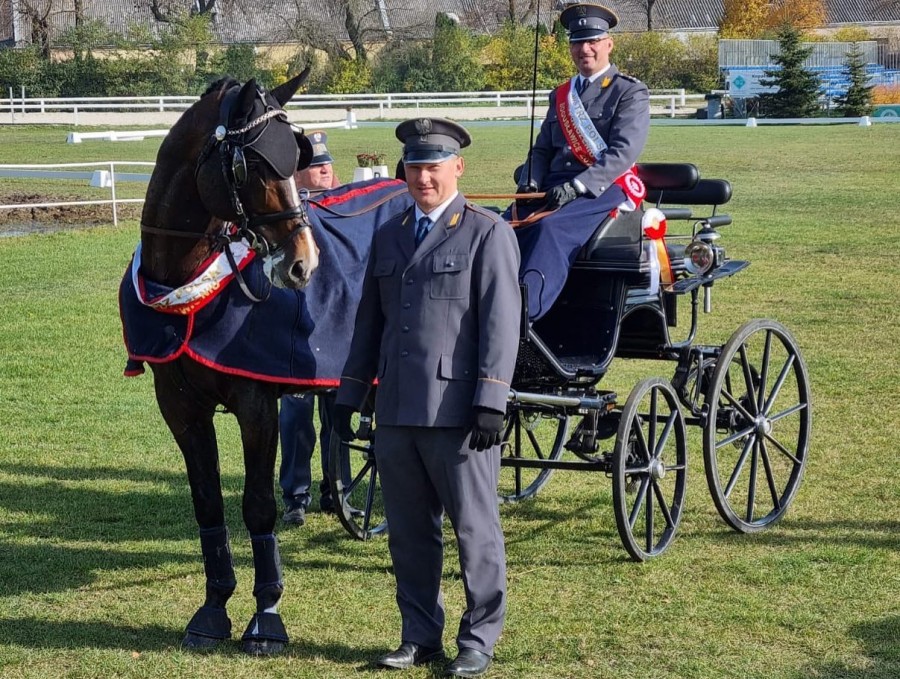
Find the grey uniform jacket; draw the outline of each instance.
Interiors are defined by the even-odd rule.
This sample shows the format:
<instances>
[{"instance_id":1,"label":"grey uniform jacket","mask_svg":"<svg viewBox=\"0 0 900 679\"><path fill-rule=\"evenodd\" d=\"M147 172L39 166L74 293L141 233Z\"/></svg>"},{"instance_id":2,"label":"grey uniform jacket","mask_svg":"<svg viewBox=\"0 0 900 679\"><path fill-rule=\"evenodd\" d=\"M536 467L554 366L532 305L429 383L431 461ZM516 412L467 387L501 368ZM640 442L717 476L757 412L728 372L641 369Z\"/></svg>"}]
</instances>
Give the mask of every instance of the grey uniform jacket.
<instances>
[{"instance_id":1,"label":"grey uniform jacket","mask_svg":"<svg viewBox=\"0 0 900 679\"><path fill-rule=\"evenodd\" d=\"M585 108L608 147L597 162L587 168L575 158L563 134L556 111L556 89L550 95L550 106L531 153L533 164L531 177L543 191L576 178L584 185L590 195L596 197L608 188L611 183L635 163L646 142L650 123L649 94L646 85L638 80L619 73L615 65L611 65L607 72L593 81L581 96ZM527 176L527 163L519 182L525 184Z\"/></svg>"},{"instance_id":2,"label":"grey uniform jacket","mask_svg":"<svg viewBox=\"0 0 900 679\"><path fill-rule=\"evenodd\" d=\"M447 208L417 250L414 243L415 219L414 207L396 216L375 232L349 355L342 375L336 403L360 408L374 378L378 378L375 411L378 424L401 426L467 427L472 423L472 406L482 406L504 412L518 348L521 298L518 284L519 250L513 231L499 216L467 202L461 193Z\"/></svg>"}]
</instances>

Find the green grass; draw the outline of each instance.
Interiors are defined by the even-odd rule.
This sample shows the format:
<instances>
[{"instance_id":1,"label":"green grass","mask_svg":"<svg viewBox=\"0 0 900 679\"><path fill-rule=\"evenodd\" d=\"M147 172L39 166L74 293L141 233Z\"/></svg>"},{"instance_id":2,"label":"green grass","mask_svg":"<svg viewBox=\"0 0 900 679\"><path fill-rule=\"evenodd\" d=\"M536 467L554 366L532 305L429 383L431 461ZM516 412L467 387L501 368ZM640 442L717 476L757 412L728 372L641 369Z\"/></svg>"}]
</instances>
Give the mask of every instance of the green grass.
<instances>
[{"instance_id":1,"label":"green grass","mask_svg":"<svg viewBox=\"0 0 900 679\"><path fill-rule=\"evenodd\" d=\"M614 526L609 480L597 475L557 473L534 501L501 508L509 555L510 608L492 677L633 677L884 678L900 677L900 484L896 470L900 334L894 193L900 182L900 125L871 127L653 128L644 161L695 161L705 176L725 176L734 184L733 225L721 229L730 256L752 260L749 270L714 287L713 314L701 318L700 343L722 343L746 318L772 317L786 324L797 338L809 365L814 403L813 438L804 484L783 523L760 535L744 536L732 533L716 515L703 480L701 447L691 446L687 507L679 535L664 557L642 565L628 562ZM138 237L136 222L0 240L0 677L320 677L381 676L367 665L372 656L398 643L399 625L386 542L352 543L333 519L313 512L305 527L280 532L287 590L280 609L293 641L284 657L262 660L243 657L234 643L206 656L177 650L183 627L203 598L202 567L182 460L157 411L150 376L125 380L116 288ZM153 160L158 142L65 144L65 128L0 128L0 162L44 162L98 159ZM229 610L238 636L253 612L251 553L240 518L242 465L236 426L229 416L219 416L222 469L239 582ZM463 191L491 192L511 189L510 174L527 147L527 127L474 127ZM328 132L339 176L349 179L356 151L399 152L391 128ZM672 375L669 364L617 361L605 384L625 395L642 375ZM449 648L464 601L452 539L444 566ZM421 667L403 676L432 676Z\"/></svg>"}]
</instances>

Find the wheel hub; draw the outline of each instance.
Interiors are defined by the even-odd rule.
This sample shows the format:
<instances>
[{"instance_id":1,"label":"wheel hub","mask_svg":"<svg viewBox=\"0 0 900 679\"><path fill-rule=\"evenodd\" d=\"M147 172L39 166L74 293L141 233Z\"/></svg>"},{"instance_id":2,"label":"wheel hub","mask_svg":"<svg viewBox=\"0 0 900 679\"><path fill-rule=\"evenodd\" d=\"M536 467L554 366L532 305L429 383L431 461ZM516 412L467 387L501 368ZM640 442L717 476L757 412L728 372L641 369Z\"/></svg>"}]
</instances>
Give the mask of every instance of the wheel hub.
<instances>
[{"instance_id":1,"label":"wheel hub","mask_svg":"<svg viewBox=\"0 0 900 679\"><path fill-rule=\"evenodd\" d=\"M656 459L650 462L650 473L653 478L657 480L661 479L665 476L666 472L665 465L661 459Z\"/></svg>"},{"instance_id":2,"label":"wheel hub","mask_svg":"<svg viewBox=\"0 0 900 679\"><path fill-rule=\"evenodd\" d=\"M771 433L772 429L772 421L763 415L760 415L755 418L755 426L756 432L760 437Z\"/></svg>"}]
</instances>

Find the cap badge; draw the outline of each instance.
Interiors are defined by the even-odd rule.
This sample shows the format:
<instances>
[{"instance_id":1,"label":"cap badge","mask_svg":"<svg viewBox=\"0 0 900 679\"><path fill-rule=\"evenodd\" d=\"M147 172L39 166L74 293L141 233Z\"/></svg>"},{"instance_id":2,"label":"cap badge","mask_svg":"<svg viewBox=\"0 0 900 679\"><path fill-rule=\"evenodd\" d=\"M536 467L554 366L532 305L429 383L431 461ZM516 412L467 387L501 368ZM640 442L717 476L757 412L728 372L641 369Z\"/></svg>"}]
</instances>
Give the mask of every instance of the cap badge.
<instances>
[{"instance_id":1,"label":"cap badge","mask_svg":"<svg viewBox=\"0 0 900 679\"><path fill-rule=\"evenodd\" d=\"M428 135L431 131L432 127L431 120L426 118L422 118L415 121L415 128L417 133L421 136Z\"/></svg>"},{"instance_id":2,"label":"cap badge","mask_svg":"<svg viewBox=\"0 0 900 679\"><path fill-rule=\"evenodd\" d=\"M580 16L586 16L587 12L587 9L585 5L578 5L576 8L576 13Z\"/></svg>"}]
</instances>

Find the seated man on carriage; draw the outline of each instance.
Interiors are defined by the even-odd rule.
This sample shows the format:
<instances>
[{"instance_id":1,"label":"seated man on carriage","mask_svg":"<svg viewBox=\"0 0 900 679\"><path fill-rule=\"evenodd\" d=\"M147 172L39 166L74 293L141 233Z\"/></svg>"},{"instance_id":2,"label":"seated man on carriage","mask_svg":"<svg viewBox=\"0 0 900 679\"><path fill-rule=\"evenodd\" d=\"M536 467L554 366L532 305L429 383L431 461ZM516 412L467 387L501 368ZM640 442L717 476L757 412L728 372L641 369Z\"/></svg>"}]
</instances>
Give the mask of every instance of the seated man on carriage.
<instances>
[{"instance_id":1,"label":"seated man on carriage","mask_svg":"<svg viewBox=\"0 0 900 679\"><path fill-rule=\"evenodd\" d=\"M522 205L513 206L508 216L518 220L530 217L529 224L516 229L521 253L520 279L528 285L528 309L530 321L545 315L561 291L570 265L596 228L611 211L634 209L644 196L644 188L633 167L646 142L649 129L649 94L645 84L620 72L609 60L614 43L608 32L619 22L614 13L602 6L591 4L575 4L566 8L558 18L568 32L571 57L579 73L551 92L549 109L535 143L517 177L518 193L545 192L546 201L520 201Z\"/></svg>"}]
</instances>

